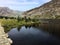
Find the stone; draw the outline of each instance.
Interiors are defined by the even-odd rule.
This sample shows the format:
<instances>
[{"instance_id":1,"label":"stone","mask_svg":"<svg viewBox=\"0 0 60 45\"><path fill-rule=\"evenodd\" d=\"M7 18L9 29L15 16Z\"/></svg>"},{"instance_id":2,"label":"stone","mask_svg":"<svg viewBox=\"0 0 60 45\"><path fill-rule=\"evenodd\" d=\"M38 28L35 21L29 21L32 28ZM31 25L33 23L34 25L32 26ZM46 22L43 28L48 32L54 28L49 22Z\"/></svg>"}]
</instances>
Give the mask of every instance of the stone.
<instances>
[{"instance_id":1,"label":"stone","mask_svg":"<svg viewBox=\"0 0 60 45\"><path fill-rule=\"evenodd\" d=\"M44 4L43 5L32 9L24 12L23 15L25 15L27 17L34 17L34 15L36 18L34 19L38 18L36 19L60 19L60 0L52 0ZM35 16L39 16L40 17L37 17Z\"/></svg>"},{"instance_id":2,"label":"stone","mask_svg":"<svg viewBox=\"0 0 60 45\"><path fill-rule=\"evenodd\" d=\"M2 26L1 28L1 23L0 26L0 45L11 45L12 41L10 38L6 38L8 37L8 34L4 32L4 28Z\"/></svg>"}]
</instances>

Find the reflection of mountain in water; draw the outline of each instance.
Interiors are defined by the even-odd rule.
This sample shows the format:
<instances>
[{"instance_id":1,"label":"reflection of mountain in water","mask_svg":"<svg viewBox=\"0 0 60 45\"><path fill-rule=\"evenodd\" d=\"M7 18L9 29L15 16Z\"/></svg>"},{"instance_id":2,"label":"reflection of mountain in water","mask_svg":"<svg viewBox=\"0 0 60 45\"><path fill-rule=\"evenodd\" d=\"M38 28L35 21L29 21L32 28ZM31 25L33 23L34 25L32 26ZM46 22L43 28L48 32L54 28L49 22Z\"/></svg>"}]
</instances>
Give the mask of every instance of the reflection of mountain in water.
<instances>
[{"instance_id":1,"label":"reflection of mountain in water","mask_svg":"<svg viewBox=\"0 0 60 45\"><path fill-rule=\"evenodd\" d=\"M13 44L11 45L60 45L60 38L55 37L57 36L52 35L47 32L43 31L40 29L33 27L29 28L31 29L27 28L26 30L25 26L21 26L23 27L19 30L21 31L19 31L15 28L11 30L8 32L9 36L9 39L10 37L13 41Z\"/></svg>"},{"instance_id":2,"label":"reflection of mountain in water","mask_svg":"<svg viewBox=\"0 0 60 45\"><path fill-rule=\"evenodd\" d=\"M28 27L30 29L32 25L27 26L29 25L25 25L26 30ZM19 32L22 26L18 26L20 27L17 27L17 29Z\"/></svg>"}]
</instances>

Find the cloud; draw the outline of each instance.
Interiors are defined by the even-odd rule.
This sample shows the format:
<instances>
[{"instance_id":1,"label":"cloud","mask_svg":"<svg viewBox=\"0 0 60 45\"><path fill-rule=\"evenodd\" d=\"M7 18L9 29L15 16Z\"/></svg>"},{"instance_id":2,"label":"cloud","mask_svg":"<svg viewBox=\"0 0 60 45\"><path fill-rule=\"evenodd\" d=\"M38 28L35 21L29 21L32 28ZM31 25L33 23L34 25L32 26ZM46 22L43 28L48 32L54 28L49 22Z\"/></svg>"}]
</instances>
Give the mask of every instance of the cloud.
<instances>
[{"instance_id":1,"label":"cloud","mask_svg":"<svg viewBox=\"0 0 60 45\"><path fill-rule=\"evenodd\" d=\"M41 5L51 0L0 0L0 6L4 7L8 7L12 9L17 9L18 11L20 7L20 11L22 8L22 11L24 7L24 10L30 9L37 6Z\"/></svg>"},{"instance_id":2,"label":"cloud","mask_svg":"<svg viewBox=\"0 0 60 45\"><path fill-rule=\"evenodd\" d=\"M26 5L26 4L38 4L38 2L35 2L35 1L32 2L32 1L30 2L28 0L24 0L22 1L22 0L20 1L19 0L17 1L17 0L0 0L0 5L10 5L11 4L11 5L15 5L16 4L16 5L24 5L25 4ZM18 1L19 1L19 2Z\"/></svg>"},{"instance_id":3,"label":"cloud","mask_svg":"<svg viewBox=\"0 0 60 45\"><path fill-rule=\"evenodd\" d=\"M21 1L17 0L0 0L0 5L8 5L13 4L11 5L15 4L18 5L22 5L26 4L24 5L31 4L39 4L41 1L41 3L50 1L48 0L19 0Z\"/></svg>"}]
</instances>

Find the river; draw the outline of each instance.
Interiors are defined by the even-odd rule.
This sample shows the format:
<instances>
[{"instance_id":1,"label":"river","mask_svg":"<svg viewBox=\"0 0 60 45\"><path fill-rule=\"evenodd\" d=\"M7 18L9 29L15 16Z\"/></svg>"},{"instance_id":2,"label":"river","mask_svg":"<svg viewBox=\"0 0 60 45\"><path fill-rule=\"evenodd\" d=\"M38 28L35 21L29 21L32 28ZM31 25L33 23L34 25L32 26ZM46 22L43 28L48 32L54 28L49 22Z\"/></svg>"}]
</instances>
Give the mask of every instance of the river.
<instances>
[{"instance_id":1,"label":"river","mask_svg":"<svg viewBox=\"0 0 60 45\"><path fill-rule=\"evenodd\" d=\"M22 26L18 31L18 28L14 28L12 29L8 32L9 38L11 38L13 40L13 44L11 45L60 45L60 38L55 36L56 35L53 35L47 32L42 30L42 29L34 27L28 27Z\"/></svg>"}]
</instances>

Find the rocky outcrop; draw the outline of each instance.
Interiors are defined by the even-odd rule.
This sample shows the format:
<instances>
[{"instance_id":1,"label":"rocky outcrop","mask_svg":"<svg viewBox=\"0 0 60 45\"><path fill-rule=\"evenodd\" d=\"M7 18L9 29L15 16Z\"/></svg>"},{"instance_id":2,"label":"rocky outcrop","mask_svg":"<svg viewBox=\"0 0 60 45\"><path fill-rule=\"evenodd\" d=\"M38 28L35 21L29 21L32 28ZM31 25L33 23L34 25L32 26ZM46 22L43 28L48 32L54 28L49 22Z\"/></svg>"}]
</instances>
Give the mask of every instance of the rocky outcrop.
<instances>
[{"instance_id":1,"label":"rocky outcrop","mask_svg":"<svg viewBox=\"0 0 60 45\"><path fill-rule=\"evenodd\" d=\"M40 19L49 19L56 18L60 17L60 0L53 0L49 2L44 4L44 5L41 6L30 10L25 12L24 11L24 15L30 16L35 15L39 15L40 17Z\"/></svg>"},{"instance_id":2,"label":"rocky outcrop","mask_svg":"<svg viewBox=\"0 0 60 45\"><path fill-rule=\"evenodd\" d=\"M0 7L0 16L6 16L11 17L15 17L19 15L21 15L22 12L20 11L13 10L7 7Z\"/></svg>"},{"instance_id":3,"label":"rocky outcrop","mask_svg":"<svg viewBox=\"0 0 60 45\"><path fill-rule=\"evenodd\" d=\"M4 30L3 26L2 28L0 24L0 45L11 45L12 41L10 38L7 38L8 36L9 35L4 32Z\"/></svg>"}]
</instances>

